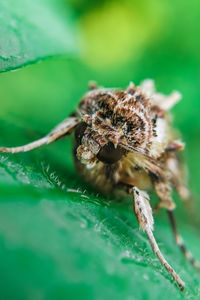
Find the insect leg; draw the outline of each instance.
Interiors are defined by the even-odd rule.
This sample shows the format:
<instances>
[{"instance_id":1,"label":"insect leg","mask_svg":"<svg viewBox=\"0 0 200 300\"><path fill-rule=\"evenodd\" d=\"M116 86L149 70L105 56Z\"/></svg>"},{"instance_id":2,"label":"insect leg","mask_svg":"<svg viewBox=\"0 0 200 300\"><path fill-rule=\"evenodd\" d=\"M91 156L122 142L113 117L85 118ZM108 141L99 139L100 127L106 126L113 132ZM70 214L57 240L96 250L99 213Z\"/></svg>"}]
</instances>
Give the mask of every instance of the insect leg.
<instances>
[{"instance_id":1,"label":"insect leg","mask_svg":"<svg viewBox=\"0 0 200 300\"><path fill-rule=\"evenodd\" d=\"M147 235L153 251L156 254L162 265L164 265L165 269L171 274L173 278L177 283L181 291L185 290L183 289L185 284L179 276L174 270L168 263L162 254L160 250L153 234L153 226L154 222L151 208L148 195L144 192L139 190L138 188L134 187L133 190L134 207L134 211L140 227L142 229L145 231Z\"/></svg>"},{"instance_id":2,"label":"insect leg","mask_svg":"<svg viewBox=\"0 0 200 300\"><path fill-rule=\"evenodd\" d=\"M185 257L194 267L200 271L200 264L192 255L190 251L188 251L184 244L184 242L182 238L179 234L177 228L173 211L169 211L169 209L167 212L169 217L170 223L172 227L173 232L175 240L176 243Z\"/></svg>"},{"instance_id":3,"label":"insect leg","mask_svg":"<svg viewBox=\"0 0 200 300\"><path fill-rule=\"evenodd\" d=\"M49 134L44 137L40 139L25 145L17 147L13 147L9 148L5 147L0 147L0 152L12 153L25 152L26 152L39 147L45 144L48 144L58 139L63 137L71 132L79 122L79 119L75 117L69 117L55 127Z\"/></svg>"},{"instance_id":4,"label":"insect leg","mask_svg":"<svg viewBox=\"0 0 200 300\"><path fill-rule=\"evenodd\" d=\"M176 154L177 153L168 153L168 157L169 156L166 161L167 168L170 170L172 176L171 177L171 182L175 188L182 200L186 202L189 200L191 200L191 196L189 191L187 187L187 170L185 167L178 158ZM170 149L170 145L166 148L169 149ZM174 142L171 143L171 144L172 145Z\"/></svg>"},{"instance_id":5,"label":"insect leg","mask_svg":"<svg viewBox=\"0 0 200 300\"><path fill-rule=\"evenodd\" d=\"M155 181L154 179L152 180L155 191L159 199L159 203L157 205L157 209L164 208L168 210L172 210L175 208L175 204L171 196L171 188L168 182L167 182L163 180L156 179Z\"/></svg>"}]
</instances>

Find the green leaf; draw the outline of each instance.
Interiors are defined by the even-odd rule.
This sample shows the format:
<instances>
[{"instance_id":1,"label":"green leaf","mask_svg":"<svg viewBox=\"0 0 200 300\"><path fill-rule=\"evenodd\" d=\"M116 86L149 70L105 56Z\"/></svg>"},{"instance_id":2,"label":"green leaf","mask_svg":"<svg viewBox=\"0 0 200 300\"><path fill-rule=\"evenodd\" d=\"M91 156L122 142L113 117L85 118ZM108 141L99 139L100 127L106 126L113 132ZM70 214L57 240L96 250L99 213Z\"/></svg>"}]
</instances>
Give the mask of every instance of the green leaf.
<instances>
[{"instance_id":1,"label":"green leaf","mask_svg":"<svg viewBox=\"0 0 200 300\"><path fill-rule=\"evenodd\" d=\"M139 300L199 299L200 291L200 276L182 256L174 243L167 219L164 211L155 215L155 236L164 255L186 283L185 291L181 293L153 254L145 235L140 231L132 211L132 199L122 202L117 202L110 198L106 199L102 197L80 180L74 169L72 153L73 141L71 137L29 153L13 155L0 154L0 298L4 300L19 299L53 299L112 299ZM114 2L104 7L104 12L100 8L101 18L92 18L91 5L84 9L84 16L79 20L82 33L91 38L83 43L93 50L93 56L87 54L87 62L61 59L56 58L47 60L41 64L36 64L17 72L8 72L0 75L0 145L5 146L19 145L31 141L44 135L56 124L72 112L81 97L87 90L87 82L92 79L107 87L125 87L131 79L136 83L145 78L154 78L160 92L169 92L173 89L178 89L183 95L184 100L173 109L175 127L180 129L187 147L185 151L190 173L190 185L192 193L197 195L195 200L197 217L200 208L198 200L200 191L199 180L200 175L199 160L200 135L199 117L200 99L199 79L199 41L198 37L199 23L198 1L191 2L186 6L184 1L178 0L176 4L154 0L149 1L143 0L136 3L136 9L133 9L133 3L116 11ZM20 22L7 22L6 18L13 12L12 16L24 14L16 20L24 23L21 27L22 35L31 39L27 52L35 55L37 60L45 50L50 51L49 42L53 48L62 45L66 53L71 54L67 45L73 39L69 17L62 17L65 13L60 0L12 1L5 0L0 2L0 15L5 24L11 24L11 28ZM177 204L176 214L178 226L187 246L193 253L199 260L199 226L195 229L193 216L190 210L186 213L180 200L175 199ZM53 27L57 21L66 28L70 28L69 39L59 39L60 31L56 29L56 37L52 41ZM37 15L38 25L44 20L50 30L39 32L42 26L36 26L38 34L34 35L30 31L28 14L34 21ZM6 46L12 55L18 48L11 45L15 39L11 37L0 42L1 47ZM138 35L138 30L142 32L150 31L143 44L143 37ZM25 57L27 53L14 57L14 62ZM109 23L111 27L106 33L103 25ZM0 25L0 31L5 30L8 37L7 27ZM4 64L11 61L10 56L4 58ZM47 19L49 14L54 17L48 23ZM42 15L37 13L39 8L43 7ZM90 34L96 27L101 31L101 36L95 30ZM87 68L87 63L92 65L93 69ZM85 2L72 0L71 3ZM110 39L104 39L111 33ZM38 40L40 46L36 52ZM109 5L114 9L108 11ZM123 54L118 57L115 52ZM121 26L119 35L118 24ZM46 33L50 34L47 41ZM154 34L152 24L156 29ZM1 34L0 39L5 36Z\"/></svg>"},{"instance_id":2,"label":"green leaf","mask_svg":"<svg viewBox=\"0 0 200 300\"><path fill-rule=\"evenodd\" d=\"M148 300L161 299L199 299L199 275L182 256L174 243L170 228L164 212L155 215L155 235L165 257L186 282L185 292L181 293L153 254L145 234L138 230L138 225L132 210L132 198L120 203L110 198L104 199L79 179L74 169L72 152L73 142L72 138L67 138L31 152L13 155L0 154L0 263L1 267L0 278L0 295L3 300L46 299L81 299L85 300L102 299ZM88 89L86 84L89 79L96 78L100 83L109 81L110 74L94 74L80 62L54 59L25 68L19 72L10 72L2 74L0 81L1 107L0 136L0 145L8 146L26 143L42 136L58 122L71 113L82 95ZM197 258L199 258L199 236L184 213L180 212L181 203L177 202L177 216L179 227L187 245ZM195 188L199 187L196 164L199 154L195 142L191 140L189 147L191 155L191 177ZM118 74L113 73L112 80L117 82ZM180 107L179 113L185 116Z\"/></svg>"},{"instance_id":3,"label":"green leaf","mask_svg":"<svg viewBox=\"0 0 200 300\"><path fill-rule=\"evenodd\" d=\"M186 290L182 295L153 254L145 235L139 231L137 223L133 215L131 202L116 203L110 199L106 200L88 190L84 193L84 185L77 180L74 171L68 166L65 171L61 169L62 158L55 169L50 158L45 164L41 159L41 152L47 153L53 149L40 149L31 154L19 155L1 155L0 164L0 187L1 191L0 212L0 255L1 259L0 288L2 299L56 299L108 299L112 296L116 299L166 299L170 298L175 299L189 299L193 296L198 295L198 274L183 258L174 244L168 224L162 215L157 215L155 234L158 240L162 251L169 261L186 282ZM181 230L188 244L193 244L193 250L197 256L199 249L197 244L198 234L185 226L181 226ZM54 153L52 158L58 159L60 145L67 143L62 141L54 145ZM6 131L10 131L6 123L0 126ZM19 129L13 126L13 130L18 133ZM63 149L63 155L69 153Z\"/></svg>"},{"instance_id":4,"label":"green leaf","mask_svg":"<svg viewBox=\"0 0 200 300\"><path fill-rule=\"evenodd\" d=\"M75 31L69 9L61 0L37 0L33 1L29 0L21 0L17 1L13 0L1 0L0 5L0 71L12 70L20 67L40 60L50 56L66 54L73 57L76 48Z\"/></svg>"}]
</instances>

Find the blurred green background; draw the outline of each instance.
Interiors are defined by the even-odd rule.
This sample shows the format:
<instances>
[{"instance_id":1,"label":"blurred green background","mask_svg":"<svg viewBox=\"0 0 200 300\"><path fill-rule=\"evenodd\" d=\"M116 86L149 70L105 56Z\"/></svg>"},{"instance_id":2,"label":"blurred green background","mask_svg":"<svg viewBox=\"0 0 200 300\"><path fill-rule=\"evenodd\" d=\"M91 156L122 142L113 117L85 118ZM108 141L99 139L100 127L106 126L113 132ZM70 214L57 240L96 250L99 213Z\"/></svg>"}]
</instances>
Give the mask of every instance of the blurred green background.
<instances>
[{"instance_id":1,"label":"blurred green background","mask_svg":"<svg viewBox=\"0 0 200 300\"><path fill-rule=\"evenodd\" d=\"M29 16L27 11L16 14L21 27L14 26L5 11L10 9L8 3L1 9L0 27L6 29L0 31L0 65L3 71L23 66L42 59L40 63L30 65L13 72L0 73L0 143L7 146L20 145L42 136L74 110L79 100L87 90L88 81L93 80L106 87L118 87L125 88L132 80L138 85L144 78L154 78L158 91L168 93L176 89L182 93L183 99L173 110L174 126L178 128L186 145L185 156L189 171L189 183L193 196L194 211L185 209L181 201L174 195L177 204L176 215L180 230L188 246L199 260L200 237L199 233L200 225L198 221L200 210L199 200L200 188L199 184L200 172L199 152L200 146L200 123L199 119L200 105L200 21L200 3L196 0L177 0L173 1L145 0L137 1L45 0L34 4L38 12L37 24L44 26L49 21L48 30L43 31L44 36L49 36L45 40L34 28L34 19L26 32ZM187 263L174 244L167 218L163 210L155 215L155 235L164 254L170 263L182 277L186 283L186 291L181 293L153 255L145 235L138 230L138 225L133 214L131 201L117 202L104 198L82 182L75 172L71 153L72 137L29 153L13 155L0 154L0 299L43 299L125 299L200 299L200 274ZM15 33L20 29L22 42L18 53L13 57L12 51L16 50L16 40L8 34L14 29ZM67 21L67 34L61 31L57 21L62 16L62 23ZM52 14L42 15L53 4ZM10 49L10 57L5 57L6 49ZM37 43L40 36L44 43ZM66 37L66 42L60 42Z\"/></svg>"}]
</instances>

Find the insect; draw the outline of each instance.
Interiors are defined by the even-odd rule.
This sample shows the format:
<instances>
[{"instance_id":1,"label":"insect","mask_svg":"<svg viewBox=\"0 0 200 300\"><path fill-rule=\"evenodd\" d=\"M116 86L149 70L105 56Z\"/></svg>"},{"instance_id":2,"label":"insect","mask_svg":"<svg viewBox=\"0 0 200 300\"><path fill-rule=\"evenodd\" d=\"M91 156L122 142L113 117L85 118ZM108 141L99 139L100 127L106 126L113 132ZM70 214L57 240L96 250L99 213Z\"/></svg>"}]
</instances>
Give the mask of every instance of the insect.
<instances>
[{"instance_id":1,"label":"insect","mask_svg":"<svg viewBox=\"0 0 200 300\"><path fill-rule=\"evenodd\" d=\"M0 152L16 153L29 151L62 138L74 131L74 157L76 169L82 177L97 189L105 193L111 193L116 196L123 192L132 196L134 211L140 227L147 235L153 251L157 256L161 263L177 283L181 291L184 289L184 282L166 260L160 250L153 234L154 222L148 191L153 188L158 198L156 209L163 208L167 211L172 228L176 243L185 256L195 268L200 269L200 265L185 247L182 239L177 230L173 211L175 207L171 194L171 189L175 188L183 200L189 196L188 190L185 186L182 174L182 167L178 157L178 152L184 148L184 144L176 138L176 134L171 127L169 113L170 108L180 100L181 96L178 92L174 92L168 96L156 92L153 80L148 79L142 82L140 86L136 86L131 82L126 90L100 88L91 83L90 91L83 96L75 112L56 127L45 137L23 146L11 148L0 147Z\"/></svg>"}]
</instances>

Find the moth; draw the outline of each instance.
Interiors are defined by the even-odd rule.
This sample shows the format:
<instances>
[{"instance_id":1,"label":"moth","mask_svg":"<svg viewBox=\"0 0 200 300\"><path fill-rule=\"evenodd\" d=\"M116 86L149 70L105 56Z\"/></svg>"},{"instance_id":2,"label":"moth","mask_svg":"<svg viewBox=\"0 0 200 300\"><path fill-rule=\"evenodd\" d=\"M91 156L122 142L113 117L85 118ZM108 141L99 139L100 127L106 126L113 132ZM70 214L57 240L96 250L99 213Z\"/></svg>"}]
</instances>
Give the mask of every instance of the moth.
<instances>
[{"instance_id":1,"label":"moth","mask_svg":"<svg viewBox=\"0 0 200 300\"><path fill-rule=\"evenodd\" d=\"M177 138L176 133L172 128L169 111L181 98L180 93L176 91L167 96L161 93L156 92L153 80L147 79L137 87L131 82L126 90L104 88L91 84L90 91L86 93L80 101L76 111L69 117L59 124L45 137L23 146L11 148L0 147L0 151L10 153L26 152L64 137L74 132L74 155L75 167L84 180L88 182L101 192L118 196L122 194L132 195L134 211L140 228L146 233L153 251L161 263L177 283L181 291L184 289L184 282L167 261L160 250L153 233L154 227L154 221L148 191L154 190L158 199L156 210L164 208L167 212L176 242L180 249L193 266L200 270L200 265L185 247L182 239L177 230L173 211L175 207L171 194L171 189L175 188L183 200L189 197L189 192L184 182L182 167L177 153L184 148L184 144Z\"/></svg>"}]
</instances>

